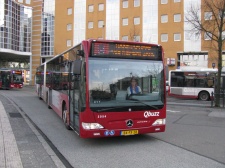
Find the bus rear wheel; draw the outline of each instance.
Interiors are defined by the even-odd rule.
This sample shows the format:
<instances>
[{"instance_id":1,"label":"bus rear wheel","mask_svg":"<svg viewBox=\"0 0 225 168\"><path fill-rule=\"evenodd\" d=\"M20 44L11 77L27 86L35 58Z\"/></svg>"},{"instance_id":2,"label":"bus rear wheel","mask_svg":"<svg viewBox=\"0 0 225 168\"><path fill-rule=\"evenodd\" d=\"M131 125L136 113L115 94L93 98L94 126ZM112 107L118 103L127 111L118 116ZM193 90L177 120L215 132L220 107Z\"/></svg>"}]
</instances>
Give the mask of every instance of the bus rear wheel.
<instances>
[{"instance_id":1,"label":"bus rear wheel","mask_svg":"<svg viewBox=\"0 0 225 168\"><path fill-rule=\"evenodd\" d=\"M41 91L42 90L38 89L38 96L40 100L42 100L41 95Z\"/></svg>"},{"instance_id":2,"label":"bus rear wheel","mask_svg":"<svg viewBox=\"0 0 225 168\"><path fill-rule=\"evenodd\" d=\"M199 93L199 99L205 101L209 100L209 93L205 91L203 91Z\"/></svg>"},{"instance_id":3,"label":"bus rear wheel","mask_svg":"<svg viewBox=\"0 0 225 168\"><path fill-rule=\"evenodd\" d=\"M67 116L68 110L67 112L66 104L64 104L63 108L63 112L62 116L64 124L66 128L66 129L71 130L71 127L69 125L67 121L67 117L68 115Z\"/></svg>"}]
</instances>

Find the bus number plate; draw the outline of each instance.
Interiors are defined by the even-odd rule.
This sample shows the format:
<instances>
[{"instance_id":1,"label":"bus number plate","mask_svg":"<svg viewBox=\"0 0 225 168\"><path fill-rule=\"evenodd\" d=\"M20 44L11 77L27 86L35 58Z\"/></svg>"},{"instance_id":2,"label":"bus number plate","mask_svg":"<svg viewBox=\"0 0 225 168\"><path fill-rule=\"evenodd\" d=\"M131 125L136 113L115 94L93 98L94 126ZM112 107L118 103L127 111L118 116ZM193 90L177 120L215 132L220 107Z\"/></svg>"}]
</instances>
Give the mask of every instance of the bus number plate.
<instances>
[{"instance_id":1,"label":"bus number plate","mask_svg":"<svg viewBox=\"0 0 225 168\"><path fill-rule=\"evenodd\" d=\"M124 136L133 135L138 134L138 130L130 130L128 131L121 131L121 135Z\"/></svg>"}]
</instances>

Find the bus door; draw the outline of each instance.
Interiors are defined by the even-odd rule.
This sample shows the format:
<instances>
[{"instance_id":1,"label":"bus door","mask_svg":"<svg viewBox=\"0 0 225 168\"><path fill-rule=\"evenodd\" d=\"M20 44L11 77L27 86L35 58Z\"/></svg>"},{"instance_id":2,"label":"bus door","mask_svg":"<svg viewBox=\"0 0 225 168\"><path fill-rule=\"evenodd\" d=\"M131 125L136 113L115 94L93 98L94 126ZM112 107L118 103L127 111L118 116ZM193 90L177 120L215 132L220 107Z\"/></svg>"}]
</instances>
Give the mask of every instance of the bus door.
<instances>
[{"instance_id":1,"label":"bus door","mask_svg":"<svg viewBox=\"0 0 225 168\"><path fill-rule=\"evenodd\" d=\"M195 86L194 81L194 77L186 76L185 79L185 86L183 90L183 95L187 96L191 96L195 95L195 89L196 91L194 84Z\"/></svg>"},{"instance_id":2,"label":"bus door","mask_svg":"<svg viewBox=\"0 0 225 168\"><path fill-rule=\"evenodd\" d=\"M79 80L80 76L78 76L72 75L72 79L70 91L70 124L73 128L73 129L79 133L79 113L80 113L78 104L79 100Z\"/></svg>"}]
</instances>

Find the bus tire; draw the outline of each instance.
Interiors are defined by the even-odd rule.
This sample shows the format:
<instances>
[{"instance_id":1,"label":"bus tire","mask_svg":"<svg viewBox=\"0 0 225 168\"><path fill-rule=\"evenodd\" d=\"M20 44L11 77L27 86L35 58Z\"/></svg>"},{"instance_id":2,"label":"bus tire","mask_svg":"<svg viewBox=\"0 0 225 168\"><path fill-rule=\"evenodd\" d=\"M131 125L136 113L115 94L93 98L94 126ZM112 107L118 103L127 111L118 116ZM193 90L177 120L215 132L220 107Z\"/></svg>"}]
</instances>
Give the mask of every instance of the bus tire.
<instances>
[{"instance_id":1,"label":"bus tire","mask_svg":"<svg viewBox=\"0 0 225 168\"><path fill-rule=\"evenodd\" d=\"M51 110L51 106L49 105L49 101L48 92L46 95L46 102L49 110L50 108Z\"/></svg>"},{"instance_id":2,"label":"bus tire","mask_svg":"<svg viewBox=\"0 0 225 168\"><path fill-rule=\"evenodd\" d=\"M71 130L71 128L69 124L67 122L67 108L65 103L63 103L63 107L62 116L64 124L66 128L66 129Z\"/></svg>"},{"instance_id":3,"label":"bus tire","mask_svg":"<svg viewBox=\"0 0 225 168\"><path fill-rule=\"evenodd\" d=\"M210 97L208 92L207 91L203 91L199 93L199 99L203 101L205 101L209 100Z\"/></svg>"},{"instance_id":4,"label":"bus tire","mask_svg":"<svg viewBox=\"0 0 225 168\"><path fill-rule=\"evenodd\" d=\"M40 100L42 100L41 96L41 92L42 91L38 90L38 96Z\"/></svg>"}]
</instances>

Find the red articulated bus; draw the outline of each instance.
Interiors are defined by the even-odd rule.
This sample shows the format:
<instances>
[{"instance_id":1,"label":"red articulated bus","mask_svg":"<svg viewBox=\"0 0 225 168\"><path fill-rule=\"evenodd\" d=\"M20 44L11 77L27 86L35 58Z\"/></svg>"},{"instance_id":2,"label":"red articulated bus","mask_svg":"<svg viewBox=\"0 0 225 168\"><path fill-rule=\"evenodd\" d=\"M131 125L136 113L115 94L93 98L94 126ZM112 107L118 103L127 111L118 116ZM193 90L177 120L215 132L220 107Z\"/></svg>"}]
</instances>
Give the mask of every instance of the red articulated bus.
<instances>
[{"instance_id":1,"label":"red articulated bus","mask_svg":"<svg viewBox=\"0 0 225 168\"><path fill-rule=\"evenodd\" d=\"M108 40L84 40L79 44L47 61L37 68L36 77L36 89L38 96L46 102L49 108L52 108L62 119L67 129L73 129L80 137L85 138L123 136L149 133L164 132L166 123L166 102L165 75L163 61L163 50L161 46L153 44L137 42L118 41Z\"/></svg>"},{"instance_id":2,"label":"red articulated bus","mask_svg":"<svg viewBox=\"0 0 225 168\"><path fill-rule=\"evenodd\" d=\"M0 88L5 89L19 88L23 88L23 79L22 70L18 70L6 69L0 69Z\"/></svg>"},{"instance_id":3,"label":"red articulated bus","mask_svg":"<svg viewBox=\"0 0 225 168\"><path fill-rule=\"evenodd\" d=\"M13 82L14 88L21 88L19 89L23 88L23 83L24 79L23 81L23 75L22 70L11 70L13 79Z\"/></svg>"}]
</instances>

